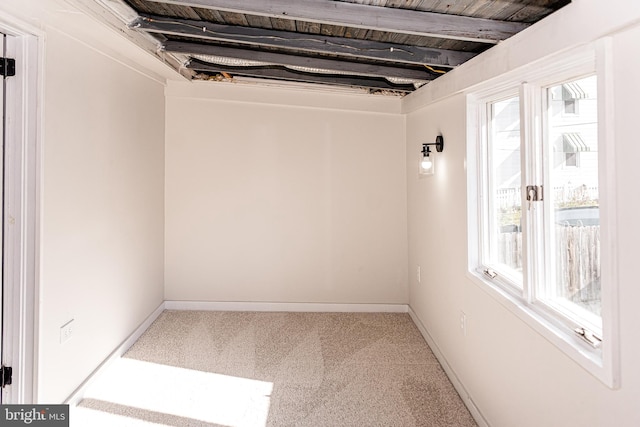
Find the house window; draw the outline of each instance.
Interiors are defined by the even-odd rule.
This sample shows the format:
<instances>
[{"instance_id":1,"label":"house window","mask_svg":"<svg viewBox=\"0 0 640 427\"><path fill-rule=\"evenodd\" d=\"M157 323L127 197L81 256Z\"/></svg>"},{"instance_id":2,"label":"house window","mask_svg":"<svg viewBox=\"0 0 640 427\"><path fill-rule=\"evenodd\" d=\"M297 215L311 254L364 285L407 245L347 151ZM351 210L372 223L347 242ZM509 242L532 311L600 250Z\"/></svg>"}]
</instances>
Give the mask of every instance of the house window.
<instances>
[{"instance_id":1,"label":"house window","mask_svg":"<svg viewBox=\"0 0 640 427\"><path fill-rule=\"evenodd\" d=\"M568 62L575 65L542 68L533 73L515 75L494 90L490 86L470 95L469 122L471 127L468 158L476 160L469 170L469 267L472 278L511 307L513 311L609 386L616 387L614 312L615 274L610 252L615 233L610 221L601 229L601 207L611 213L613 198L600 199L604 159L602 149L608 146L602 139L607 136L606 123L601 123L603 105L611 97L603 89L604 70L596 70L593 52ZM571 116L565 115L568 97L580 100L580 110L574 109ZM608 189L614 187L610 180L604 183Z\"/></svg>"},{"instance_id":2,"label":"house window","mask_svg":"<svg viewBox=\"0 0 640 427\"><path fill-rule=\"evenodd\" d=\"M566 153L565 154L565 158L564 165L568 167L577 167L578 165L578 153L574 152L568 152Z\"/></svg>"},{"instance_id":3,"label":"house window","mask_svg":"<svg viewBox=\"0 0 640 427\"><path fill-rule=\"evenodd\" d=\"M577 111L576 100L574 99L563 100L563 105L565 115L566 114L576 114Z\"/></svg>"},{"instance_id":4,"label":"house window","mask_svg":"<svg viewBox=\"0 0 640 427\"><path fill-rule=\"evenodd\" d=\"M587 93L578 81L570 81L554 87L550 94L555 101L559 96L562 101L562 113L569 115L578 114L578 100L584 99L587 97Z\"/></svg>"},{"instance_id":5,"label":"house window","mask_svg":"<svg viewBox=\"0 0 640 427\"><path fill-rule=\"evenodd\" d=\"M554 150L560 154L560 162L553 167L560 165L564 167L579 167L580 152L591 151L591 146L585 141L581 132L564 132ZM560 125L556 128L561 132L567 125L573 129L585 128L589 137L593 141L596 136L589 127L584 128L585 120L598 120L594 116L596 112L595 107L577 116L570 123L563 115L559 121L557 116L553 116ZM597 99L593 98L591 101L595 103Z\"/></svg>"}]
</instances>

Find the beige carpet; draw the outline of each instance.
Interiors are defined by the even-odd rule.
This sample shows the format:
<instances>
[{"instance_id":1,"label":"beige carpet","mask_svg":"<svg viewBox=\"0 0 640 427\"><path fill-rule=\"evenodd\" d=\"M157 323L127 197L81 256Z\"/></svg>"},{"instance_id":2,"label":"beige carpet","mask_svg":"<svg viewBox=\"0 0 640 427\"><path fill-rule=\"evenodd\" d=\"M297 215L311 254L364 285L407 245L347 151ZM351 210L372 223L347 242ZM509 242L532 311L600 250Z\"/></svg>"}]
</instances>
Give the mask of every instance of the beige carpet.
<instances>
[{"instance_id":1,"label":"beige carpet","mask_svg":"<svg viewBox=\"0 0 640 427\"><path fill-rule=\"evenodd\" d=\"M72 415L72 424L76 426L294 426L447 426L463 427L476 425L439 364L408 315L404 314L334 313L259 313L237 312L165 311L123 358L119 360L91 387L84 400Z\"/></svg>"}]
</instances>

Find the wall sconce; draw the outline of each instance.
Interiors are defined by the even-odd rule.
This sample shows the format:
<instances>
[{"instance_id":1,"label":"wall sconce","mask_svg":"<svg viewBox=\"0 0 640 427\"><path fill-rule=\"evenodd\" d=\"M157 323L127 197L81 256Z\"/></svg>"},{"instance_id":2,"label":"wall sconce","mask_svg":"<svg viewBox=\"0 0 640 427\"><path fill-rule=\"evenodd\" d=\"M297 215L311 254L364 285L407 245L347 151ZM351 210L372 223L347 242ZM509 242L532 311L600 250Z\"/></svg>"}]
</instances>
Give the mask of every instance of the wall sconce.
<instances>
[{"instance_id":1,"label":"wall sconce","mask_svg":"<svg viewBox=\"0 0 640 427\"><path fill-rule=\"evenodd\" d=\"M431 152L429 146L431 145L435 145L436 151L441 152L443 151L444 141L442 135L437 135L435 143L422 143L422 157L420 165L420 175L432 175L434 172L434 158L429 156Z\"/></svg>"}]
</instances>

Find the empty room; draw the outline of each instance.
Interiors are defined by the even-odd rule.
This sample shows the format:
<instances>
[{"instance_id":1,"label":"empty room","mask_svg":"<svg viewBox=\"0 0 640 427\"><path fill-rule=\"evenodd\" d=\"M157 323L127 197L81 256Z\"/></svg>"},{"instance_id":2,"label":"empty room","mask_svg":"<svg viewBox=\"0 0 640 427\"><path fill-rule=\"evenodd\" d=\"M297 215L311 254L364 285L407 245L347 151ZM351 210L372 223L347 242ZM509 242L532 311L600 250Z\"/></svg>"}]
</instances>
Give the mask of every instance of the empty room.
<instances>
[{"instance_id":1,"label":"empty room","mask_svg":"<svg viewBox=\"0 0 640 427\"><path fill-rule=\"evenodd\" d=\"M1 425L146 426L353 426L629 427L640 425L640 361L638 256L640 199L633 188L640 180L637 105L640 94L640 4L633 0L299 0L2 0L0 4L2 183Z\"/></svg>"}]
</instances>

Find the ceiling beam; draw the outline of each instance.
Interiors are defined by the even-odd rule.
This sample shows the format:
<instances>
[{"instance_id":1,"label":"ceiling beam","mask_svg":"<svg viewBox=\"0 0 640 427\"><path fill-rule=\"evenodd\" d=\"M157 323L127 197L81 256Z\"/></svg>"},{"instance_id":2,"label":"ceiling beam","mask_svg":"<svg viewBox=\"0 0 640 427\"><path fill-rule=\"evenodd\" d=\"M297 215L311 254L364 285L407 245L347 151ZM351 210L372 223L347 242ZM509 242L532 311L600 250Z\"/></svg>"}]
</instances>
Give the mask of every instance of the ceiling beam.
<instances>
[{"instance_id":1,"label":"ceiling beam","mask_svg":"<svg viewBox=\"0 0 640 427\"><path fill-rule=\"evenodd\" d=\"M294 66L336 71L369 76L386 77L392 77L425 81L434 79L437 75L431 73L426 69L416 69L398 66L371 64L324 58L300 56L280 53L261 51L194 43L167 41L163 47L165 51L192 55L197 54L232 58L250 61L258 61L263 63L287 66Z\"/></svg>"},{"instance_id":2,"label":"ceiling beam","mask_svg":"<svg viewBox=\"0 0 640 427\"><path fill-rule=\"evenodd\" d=\"M408 84L395 84L386 80L381 78L343 75L327 75L303 72L276 67L239 67L211 64L195 60L190 63L188 68L198 72L215 73L228 73L234 76L266 78L306 83L316 83L354 87L362 87L370 89L392 90L396 91L409 92L415 90L415 86Z\"/></svg>"},{"instance_id":3,"label":"ceiling beam","mask_svg":"<svg viewBox=\"0 0 640 427\"><path fill-rule=\"evenodd\" d=\"M290 32L247 27L216 24L207 22L181 19L175 19L143 15L130 24L131 28L167 35L176 35L215 41L239 43L248 45L267 46L290 50L339 55L346 57L362 58L389 61L408 64L453 67L457 66L478 55L475 53L378 42L340 37L331 37L313 34L303 34Z\"/></svg>"},{"instance_id":4,"label":"ceiling beam","mask_svg":"<svg viewBox=\"0 0 640 427\"><path fill-rule=\"evenodd\" d=\"M490 43L497 43L528 27L529 24L469 17L395 8L391 8L325 0L243 0L148 0L155 2L247 14L341 26L368 29L386 32Z\"/></svg>"}]
</instances>

